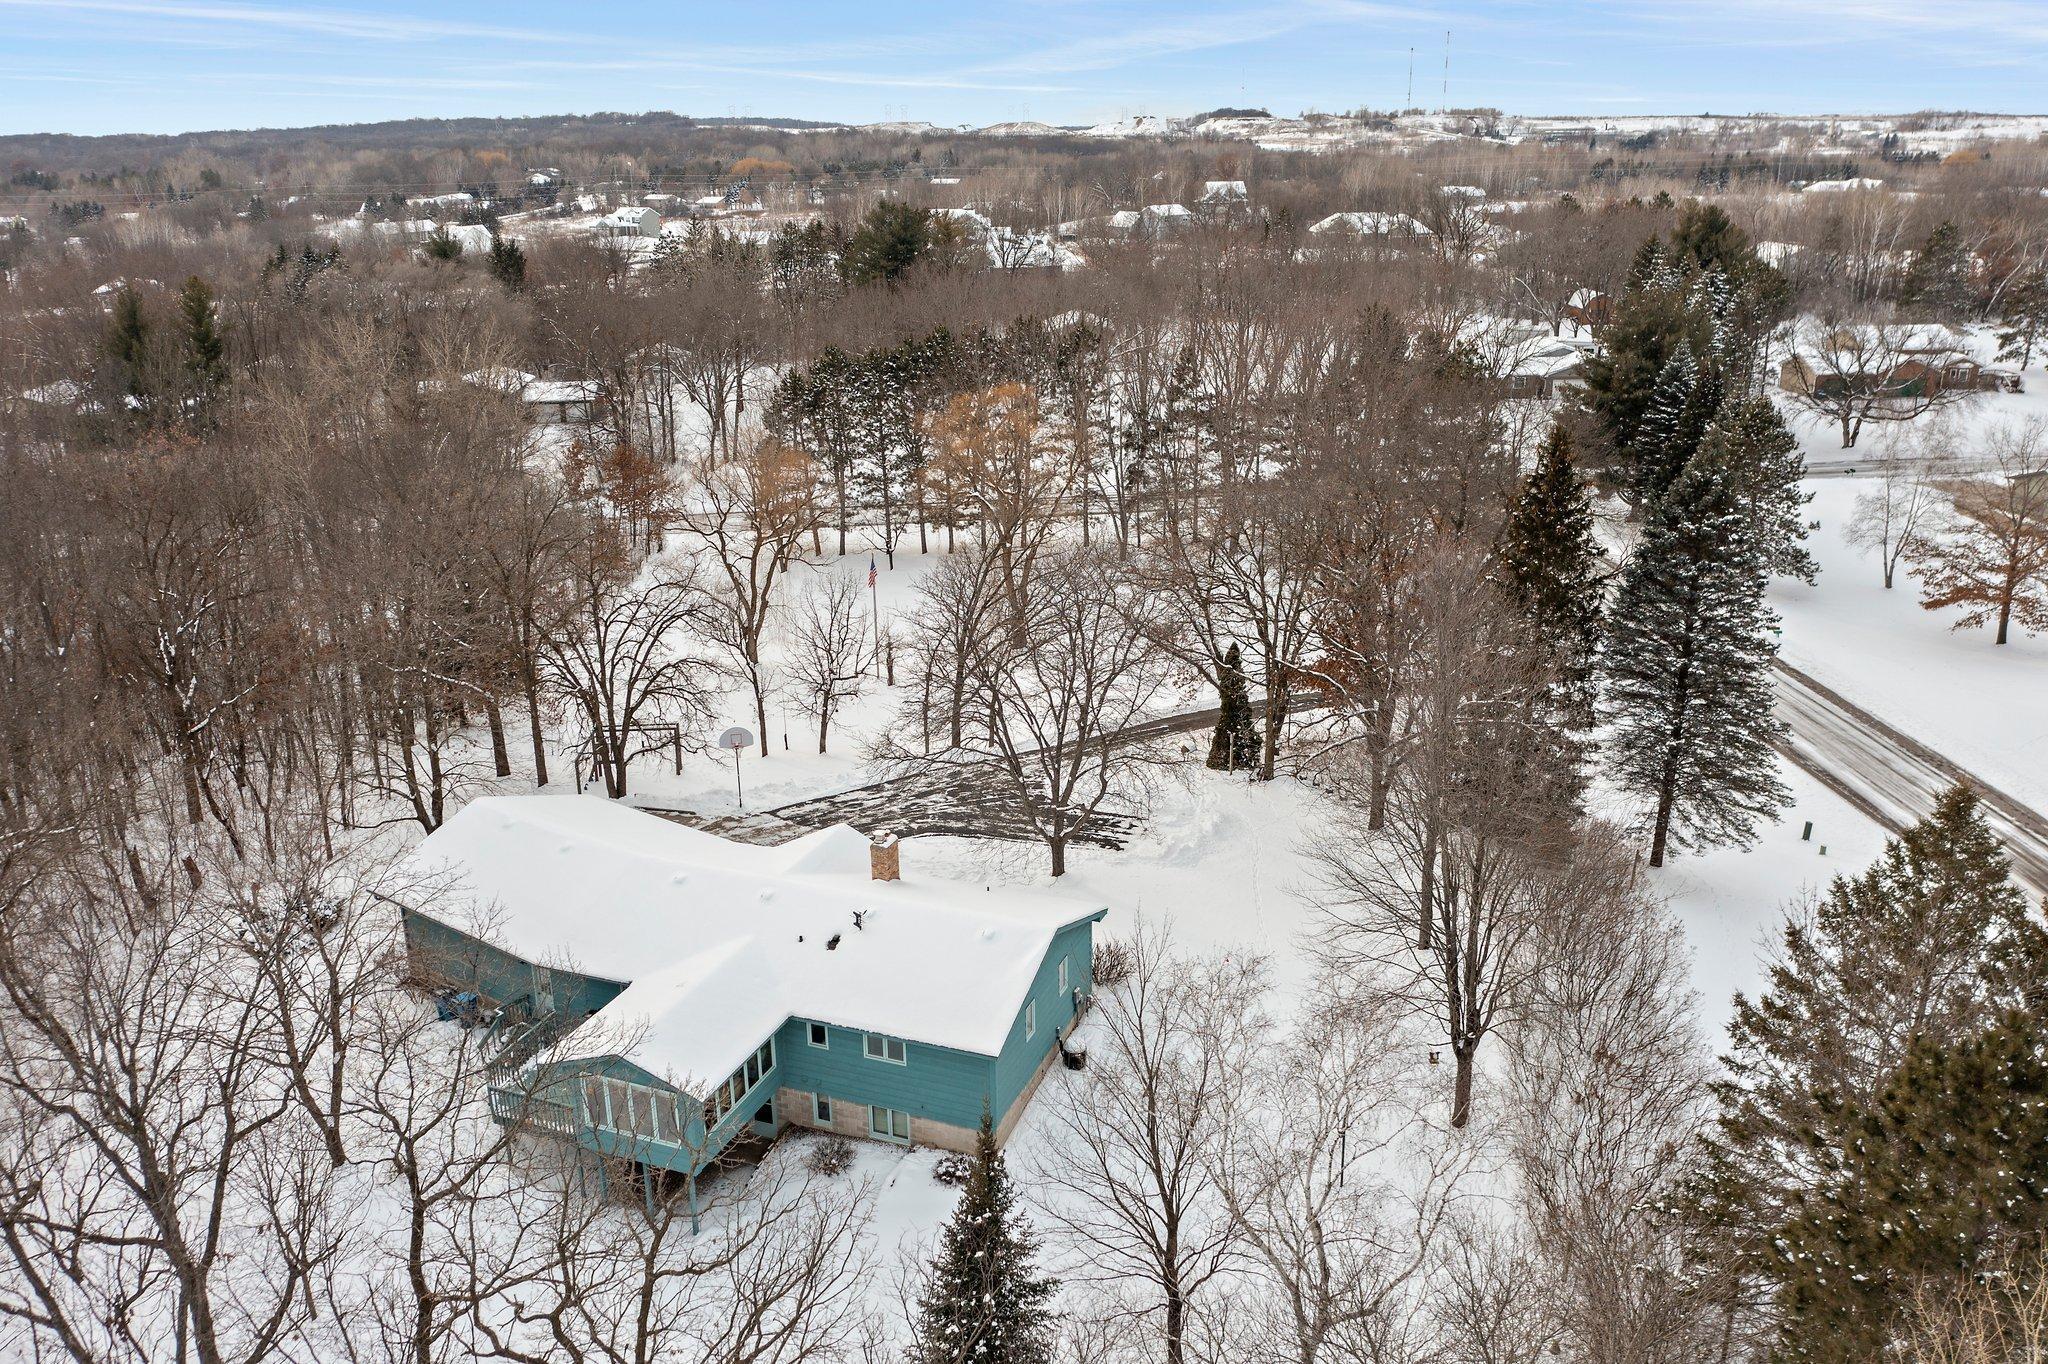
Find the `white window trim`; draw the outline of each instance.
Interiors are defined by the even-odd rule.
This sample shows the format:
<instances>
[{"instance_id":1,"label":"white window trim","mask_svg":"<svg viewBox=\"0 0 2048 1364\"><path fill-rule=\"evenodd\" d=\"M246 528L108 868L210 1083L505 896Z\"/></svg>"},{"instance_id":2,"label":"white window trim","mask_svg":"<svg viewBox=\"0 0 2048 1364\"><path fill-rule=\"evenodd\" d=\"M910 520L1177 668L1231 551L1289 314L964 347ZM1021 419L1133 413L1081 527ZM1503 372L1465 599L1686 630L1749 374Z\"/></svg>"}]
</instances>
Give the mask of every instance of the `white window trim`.
<instances>
[{"instance_id":1,"label":"white window trim","mask_svg":"<svg viewBox=\"0 0 2048 1364\"><path fill-rule=\"evenodd\" d=\"M812 1116L814 1122L829 1125L833 1122L831 1097L815 1092L812 1096Z\"/></svg>"},{"instance_id":2,"label":"white window trim","mask_svg":"<svg viewBox=\"0 0 2048 1364\"><path fill-rule=\"evenodd\" d=\"M1058 963L1058 987L1063 995L1069 990L1069 958L1063 956Z\"/></svg>"},{"instance_id":3,"label":"white window trim","mask_svg":"<svg viewBox=\"0 0 2048 1364\"><path fill-rule=\"evenodd\" d=\"M902 1066L907 1064L907 1044L901 1039L882 1034L864 1033L863 1056L869 1060ZM898 1056L890 1056L888 1052L892 1043L902 1054ZM881 1043L881 1052L877 1052L872 1044L876 1042Z\"/></svg>"},{"instance_id":4,"label":"white window trim","mask_svg":"<svg viewBox=\"0 0 2048 1364\"><path fill-rule=\"evenodd\" d=\"M1024 1023L1025 1027L1024 1036L1026 1041L1030 1041L1035 1037L1036 1027L1036 1000L1029 1000L1026 1005L1024 1015Z\"/></svg>"},{"instance_id":5,"label":"white window trim","mask_svg":"<svg viewBox=\"0 0 2048 1364\"><path fill-rule=\"evenodd\" d=\"M806 1040L811 1047L822 1049L829 1049L829 1029L827 1025L816 1023L807 1023ZM825 1041L818 1041L816 1034L821 1032L825 1035Z\"/></svg>"},{"instance_id":6,"label":"white window trim","mask_svg":"<svg viewBox=\"0 0 2048 1364\"><path fill-rule=\"evenodd\" d=\"M870 1138L906 1145L910 1144L910 1138L907 1134L910 1126L910 1116L906 1110L897 1110L883 1105L867 1104L869 1121L868 1132ZM885 1130L878 1130L875 1121L875 1116L878 1112L889 1114L891 1119L891 1126ZM897 1136L893 1129L893 1119L899 1116L903 1118L907 1135Z\"/></svg>"}]
</instances>

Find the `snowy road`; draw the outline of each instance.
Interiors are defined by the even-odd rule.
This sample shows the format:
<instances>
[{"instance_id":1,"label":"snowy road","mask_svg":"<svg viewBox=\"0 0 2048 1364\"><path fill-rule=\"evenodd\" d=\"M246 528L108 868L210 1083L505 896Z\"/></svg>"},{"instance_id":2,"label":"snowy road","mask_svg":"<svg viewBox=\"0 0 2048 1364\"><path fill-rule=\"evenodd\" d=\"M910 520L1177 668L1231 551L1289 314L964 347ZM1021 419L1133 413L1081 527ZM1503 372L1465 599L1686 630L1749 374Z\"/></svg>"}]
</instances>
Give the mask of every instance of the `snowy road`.
<instances>
[{"instance_id":1,"label":"snowy road","mask_svg":"<svg viewBox=\"0 0 2048 1364\"><path fill-rule=\"evenodd\" d=\"M1994 788L1792 666L1778 660L1774 672L1777 712L1790 731L1781 749L1787 758L1893 833L1929 814L1941 793L1960 780L1967 780L1979 794L1988 824L2005 843L2018 878L2036 894L2048 896L2048 819Z\"/></svg>"}]
</instances>

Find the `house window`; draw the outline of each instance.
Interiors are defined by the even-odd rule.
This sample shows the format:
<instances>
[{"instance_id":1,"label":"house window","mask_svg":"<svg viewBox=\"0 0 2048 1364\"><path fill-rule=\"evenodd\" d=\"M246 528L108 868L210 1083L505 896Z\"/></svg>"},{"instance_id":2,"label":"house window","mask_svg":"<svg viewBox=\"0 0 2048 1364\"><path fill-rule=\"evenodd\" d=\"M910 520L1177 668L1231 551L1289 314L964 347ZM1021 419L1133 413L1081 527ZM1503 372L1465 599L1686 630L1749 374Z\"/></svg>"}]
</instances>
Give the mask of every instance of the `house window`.
<instances>
[{"instance_id":1,"label":"house window","mask_svg":"<svg viewBox=\"0 0 2048 1364\"><path fill-rule=\"evenodd\" d=\"M1059 960L1057 968L1058 988L1063 996L1069 991L1069 958L1063 957Z\"/></svg>"},{"instance_id":2,"label":"house window","mask_svg":"<svg viewBox=\"0 0 2048 1364\"><path fill-rule=\"evenodd\" d=\"M832 1115L832 1102L830 1098L822 1094L813 1094L813 1111L814 1121L819 1125L830 1126L833 1120Z\"/></svg>"},{"instance_id":3,"label":"house window","mask_svg":"<svg viewBox=\"0 0 2048 1364\"><path fill-rule=\"evenodd\" d=\"M865 1035L864 1051L867 1058L902 1065L907 1063L905 1044L901 1039L870 1033Z\"/></svg>"},{"instance_id":4,"label":"house window","mask_svg":"<svg viewBox=\"0 0 2048 1364\"><path fill-rule=\"evenodd\" d=\"M910 1136L910 1116L905 1112L870 1104L870 1135L878 1139L908 1143Z\"/></svg>"},{"instance_id":5,"label":"house window","mask_svg":"<svg viewBox=\"0 0 2048 1364\"><path fill-rule=\"evenodd\" d=\"M1027 1002L1024 1015L1025 1033L1025 1038L1028 1042L1035 1036L1036 1028L1036 1000Z\"/></svg>"},{"instance_id":6,"label":"house window","mask_svg":"<svg viewBox=\"0 0 2048 1364\"><path fill-rule=\"evenodd\" d=\"M825 1024L813 1022L808 1025L808 1041L811 1046L821 1048L827 1048L829 1044L828 1030Z\"/></svg>"}]
</instances>

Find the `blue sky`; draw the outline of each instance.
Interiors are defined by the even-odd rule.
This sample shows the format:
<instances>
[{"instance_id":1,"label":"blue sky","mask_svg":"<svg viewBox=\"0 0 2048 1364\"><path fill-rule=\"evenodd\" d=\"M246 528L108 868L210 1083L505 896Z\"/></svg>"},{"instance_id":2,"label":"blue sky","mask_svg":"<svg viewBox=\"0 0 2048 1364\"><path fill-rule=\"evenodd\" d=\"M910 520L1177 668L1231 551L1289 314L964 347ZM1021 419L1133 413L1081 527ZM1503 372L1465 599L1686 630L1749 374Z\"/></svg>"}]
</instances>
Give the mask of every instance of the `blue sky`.
<instances>
[{"instance_id":1,"label":"blue sky","mask_svg":"<svg viewBox=\"0 0 2048 1364\"><path fill-rule=\"evenodd\" d=\"M1222 104L1267 106L1277 113L1399 104L1413 46L1417 103L1440 102L1445 30L1452 31L1450 102L1528 113L1883 112L1932 107L2038 112L2048 109L2048 0L1234 0L1187 4L1162 0L852 0L798 4L625 0L394 3L390 0L0 0L0 132L156 132L448 116L651 110L866 121L894 118L977 124L1020 118L1079 124L1135 113L1188 113Z\"/></svg>"}]
</instances>

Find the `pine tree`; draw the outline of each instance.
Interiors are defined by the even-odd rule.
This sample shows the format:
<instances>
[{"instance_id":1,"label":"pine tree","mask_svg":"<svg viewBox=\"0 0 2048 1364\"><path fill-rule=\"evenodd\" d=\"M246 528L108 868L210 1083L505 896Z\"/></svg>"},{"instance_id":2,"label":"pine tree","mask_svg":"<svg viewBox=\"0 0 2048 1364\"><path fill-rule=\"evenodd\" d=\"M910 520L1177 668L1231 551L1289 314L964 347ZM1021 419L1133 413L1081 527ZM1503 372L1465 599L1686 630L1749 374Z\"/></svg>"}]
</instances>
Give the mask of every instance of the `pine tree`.
<instances>
[{"instance_id":1,"label":"pine tree","mask_svg":"<svg viewBox=\"0 0 2048 1364\"><path fill-rule=\"evenodd\" d=\"M1048 1305L1057 1285L1036 1273L1036 1239L1014 1207L1014 1191L994 1136L992 1120L985 1108L980 1125L973 1168L953 1216L945 1228L920 1305L909 1357L914 1364L1043 1364L1052 1353L1052 1316Z\"/></svg>"},{"instance_id":2,"label":"pine tree","mask_svg":"<svg viewBox=\"0 0 2048 1364\"><path fill-rule=\"evenodd\" d=\"M1790 797L1776 773L1770 668L1775 620L1764 604L1766 564L1733 477L1712 462L1693 461L1654 510L1642 542L1626 566L1609 612L1601 666L1614 729L1605 744L1621 787L1654 805L1650 866L1662 866L1668 843L1687 849L1750 843L1758 821L1771 817Z\"/></svg>"},{"instance_id":3,"label":"pine tree","mask_svg":"<svg viewBox=\"0 0 2048 1364\"><path fill-rule=\"evenodd\" d=\"M1211 769L1235 772L1255 769L1259 761L1260 747L1239 646L1234 643L1229 647L1219 671L1220 715L1213 734L1207 765Z\"/></svg>"},{"instance_id":4,"label":"pine tree","mask_svg":"<svg viewBox=\"0 0 2048 1364\"><path fill-rule=\"evenodd\" d=\"M1879 860L1855 877L1836 877L1819 904L1789 916L1762 996L1736 999L1725 1077L1716 1087L1721 1116L1704 1143L1706 1160L1689 1193L1688 1210L1704 1232L1729 1247L1739 1272L1776 1285L1785 1281L1787 1267L1768 1238L1791 1216L1801 1198L1819 1192L1814 1152L1839 1149L1849 1143L1855 1110L1876 1102L1917 1040L1945 1045L1961 1042L2028 997L2048 936L2028 919L2025 896L2009 878L2009 861L1967 787L1946 792L1930 815L1888 842Z\"/></svg>"},{"instance_id":5,"label":"pine tree","mask_svg":"<svg viewBox=\"0 0 2048 1364\"><path fill-rule=\"evenodd\" d=\"M1592 668L1599 641L1602 583L1600 564L1603 553L1595 538L1590 494L1572 465L1573 445L1568 430L1554 425L1538 454L1537 463L1506 512L1499 553L1509 588L1560 674L1556 694L1562 718L1575 729L1590 727L1593 703Z\"/></svg>"},{"instance_id":6,"label":"pine tree","mask_svg":"<svg viewBox=\"0 0 2048 1364\"><path fill-rule=\"evenodd\" d=\"M140 298L131 287L124 285L115 295L104 348L114 365L115 381L124 395L138 403L145 397L150 349L150 326L144 314Z\"/></svg>"},{"instance_id":7,"label":"pine tree","mask_svg":"<svg viewBox=\"0 0 2048 1364\"><path fill-rule=\"evenodd\" d=\"M509 291L517 292L523 288L525 279L526 257L519 242L493 233L488 260L488 268L495 279Z\"/></svg>"},{"instance_id":8,"label":"pine tree","mask_svg":"<svg viewBox=\"0 0 2048 1364\"><path fill-rule=\"evenodd\" d=\"M1698 457L1715 461L1731 472L1744 499L1770 571L1813 583L1818 571L1818 564L1804 546L1806 531L1804 508L1813 496L1801 488L1806 469L1796 441L1775 404L1764 396L1724 402L1702 440Z\"/></svg>"},{"instance_id":9,"label":"pine tree","mask_svg":"<svg viewBox=\"0 0 2048 1364\"><path fill-rule=\"evenodd\" d=\"M1900 1315L1915 1290L1959 1284L1998 1264L2000 1250L2048 1234L2048 1017L2015 1009L1978 1035L1945 1046L1922 1040L1875 1104L1849 1110L1841 1144L1818 1153L1828 1177L1822 1188L1799 1199L1775 1238L1786 1272L1777 1297L1783 1317L1777 1357L1824 1364L1854 1364L1891 1357Z\"/></svg>"},{"instance_id":10,"label":"pine tree","mask_svg":"<svg viewBox=\"0 0 2048 1364\"><path fill-rule=\"evenodd\" d=\"M887 199L873 207L848 240L841 255L840 270L848 283L857 285L893 282L903 276L911 267L933 251L936 240L933 216L928 209Z\"/></svg>"},{"instance_id":11,"label":"pine tree","mask_svg":"<svg viewBox=\"0 0 2048 1364\"><path fill-rule=\"evenodd\" d=\"M2048 343L2048 268L2037 267L2026 274L2005 292L2000 311L2004 324L1998 331L1999 358L2016 362L2022 369L2032 365L2036 350Z\"/></svg>"},{"instance_id":12,"label":"pine tree","mask_svg":"<svg viewBox=\"0 0 2048 1364\"><path fill-rule=\"evenodd\" d=\"M1655 380L1635 438L1622 449L1629 464L1629 481L1633 503L1639 508L1649 507L1661 497L1697 451L1722 399L1722 387L1717 373L1702 363L1689 338L1681 338Z\"/></svg>"},{"instance_id":13,"label":"pine tree","mask_svg":"<svg viewBox=\"0 0 2048 1364\"><path fill-rule=\"evenodd\" d=\"M179 296L179 305L184 334L184 365L202 399L226 381L225 344L219 331L214 296L204 281L196 275L188 278Z\"/></svg>"},{"instance_id":14,"label":"pine tree","mask_svg":"<svg viewBox=\"0 0 2048 1364\"><path fill-rule=\"evenodd\" d=\"M1934 317L1955 320L1974 312L1972 278L1973 254L1955 222L1946 220L1935 227L1908 267L1901 288L1901 302L1907 307Z\"/></svg>"}]
</instances>

